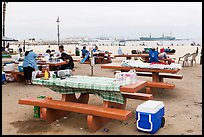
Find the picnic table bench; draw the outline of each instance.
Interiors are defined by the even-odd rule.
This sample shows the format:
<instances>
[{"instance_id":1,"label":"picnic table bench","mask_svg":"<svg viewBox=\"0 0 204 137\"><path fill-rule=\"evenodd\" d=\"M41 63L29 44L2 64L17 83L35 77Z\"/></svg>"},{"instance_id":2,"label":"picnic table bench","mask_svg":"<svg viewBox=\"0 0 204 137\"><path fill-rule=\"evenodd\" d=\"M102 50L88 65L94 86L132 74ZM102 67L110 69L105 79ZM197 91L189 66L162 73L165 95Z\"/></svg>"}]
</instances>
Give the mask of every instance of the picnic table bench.
<instances>
[{"instance_id":1,"label":"picnic table bench","mask_svg":"<svg viewBox=\"0 0 204 137\"><path fill-rule=\"evenodd\" d=\"M70 85L71 83L64 84L59 82L59 80L56 80L56 85L60 84L65 86L74 87L77 85L84 88L80 90L83 91L87 89L91 90L87 92L81 92L81 93L78 99L74 94L78 92L72 90L68 93L69 88L66 88L66 91L60 90L59 92L63 93L61 100L52 100L44 98L44 99L31 98L27 98L19 99L19 104L35 106L43 107L46 111L42 111L42 118L49 122L52 122L58 119L67 115L72 112L79 113L87 115L87 124L90 131L95 132L99 129L103 127L106 123L112 119L119 120L126 120L132 116L132 111L128 110L125 110L127 101L127 98L134 99L139 99L146 100L153 99L152 94L136 93L141 89L146 87L147 82L142 80L137 81L137 83L119 86L110 86L111 84L104 87L100 87L102 89L98 93L103 94L104 91L109 95L111 94L115 94L115 96L113 95L105 97L106 96L105 94L100 97L104 97L103 100L103 105L99 106L88 104L89 94L93 94L97 93L95 90L98 90L100 83L99 82L97 87L97 82L93 83L90 85L84 83L84 86L82 86L84 81L89 82L85 77L81 82L81 86L77 84ZM114 78L105 78L108 84ZM33 82L36 83L40 83L39 79ZM118 103L122 100L119 99L124 99L124 103ZM100 79L104 79L97 76L97 80ZM47 81L47 85L48 83L51 85L52 82ZM117 98L121 94L123 98ZM46 81L45 81L41 81L44 85ZM92 92L91 88L96 89ZM114 91L105 91L112 89ZM93 78L93 81L96 81L95 78ZM53 88L54 92L56 90ZM81 79L81 77L78 78Z\"/></svg>"}]
</instances>

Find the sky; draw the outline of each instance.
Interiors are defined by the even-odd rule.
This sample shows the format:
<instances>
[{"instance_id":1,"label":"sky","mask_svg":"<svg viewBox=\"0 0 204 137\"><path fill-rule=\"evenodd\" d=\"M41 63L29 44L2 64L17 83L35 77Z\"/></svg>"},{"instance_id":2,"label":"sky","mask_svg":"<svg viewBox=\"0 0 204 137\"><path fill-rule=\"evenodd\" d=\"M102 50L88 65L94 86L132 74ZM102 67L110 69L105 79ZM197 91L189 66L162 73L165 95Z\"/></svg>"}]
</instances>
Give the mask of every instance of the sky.
<instances>
[{"instance_id":1,"label":"sky","mask_svg":"<svg viewBox=\"0 0 204 137\"><path fill-rule=\"evenodd\" d=\"M168 34L172 33L176 38L185 38L202 39L202 2L8 2L6 6L6 21L5 36L15 38L21 40L27 39L33 37L37 39L50 40L57 40L57 17L59 16L60 21L59 25L60 29L60 39L64 39L68 37L117 37L137 39L142 36L149 36L149 35L157 37L163 34ZM3 1L2 6L3 8Z\"/></svg>"}]
</instances>

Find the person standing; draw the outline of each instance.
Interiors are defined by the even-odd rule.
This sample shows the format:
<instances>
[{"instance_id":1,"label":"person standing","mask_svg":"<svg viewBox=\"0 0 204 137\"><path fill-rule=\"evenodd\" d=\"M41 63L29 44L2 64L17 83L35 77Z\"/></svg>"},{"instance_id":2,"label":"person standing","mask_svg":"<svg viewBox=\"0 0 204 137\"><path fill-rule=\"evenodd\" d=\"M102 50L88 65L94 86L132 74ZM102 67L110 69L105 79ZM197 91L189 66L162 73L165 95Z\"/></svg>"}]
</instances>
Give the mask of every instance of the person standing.
<instances>
[{"instance_id":1,"label":"person standing","mask_svg":"<svg viewBox=\"0 0 204 137\"><path fill-rule=\"evenodd\" d=\"M18 50L21 56L22 50L20 43L18 46Z\"/></svg>"},{"instance_id":2,"label":"person standing","mask_svg":"<svg viewBox=\"0 0 204 137\"><path fill-rule=\"evenodd\" d=\"M196 52L198 55L198 48L197 46Z\"/></svg>"},{"instance_id":3,"label":"person standing","mask_svg":"<svg viewBox=\"0 0 204 137\"><path fill-rule=\"evenodd\" d=\"M118 50L118 55L122 55L123 53L121 47L119 47Z\"/></svg>"},{"instance_id":4,"label":"person standing","mask_svg":"<svg viewBox=\"0 0 204 137\"><path fill-rule=\"evenodd\" d=\"M32 76L32 72L38 70L37 61L36 63L37 54L34 52L33 51L30 47L27 47L25 54L24 60L23 63L23 67L24 75L26 80L26 84L30 85L33 83L31 82Z\"/></svg>"},{"instance_id":5,"label":"person standing","mask_svg":"<svg viewBox=\"0 0 204 137\"><path fill-rule=\"evenodd\" d=\"M80 56L80 51L78 47L76 47L75 50L75 54L76 56Z\"/></svg>"}]
</instances>

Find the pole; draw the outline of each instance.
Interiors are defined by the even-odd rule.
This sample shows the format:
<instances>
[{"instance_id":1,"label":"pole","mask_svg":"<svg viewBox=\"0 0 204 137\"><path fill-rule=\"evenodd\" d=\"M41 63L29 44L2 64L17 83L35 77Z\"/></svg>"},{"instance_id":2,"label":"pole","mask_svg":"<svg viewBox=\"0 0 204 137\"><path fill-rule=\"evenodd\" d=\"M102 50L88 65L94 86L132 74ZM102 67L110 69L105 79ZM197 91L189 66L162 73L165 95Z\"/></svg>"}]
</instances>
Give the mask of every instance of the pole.
<instances>
[{"instance_id":1,"label":"pole","mask_svg":"<svg viewBox=\"0 0 204 137\"><path fill-rule=\"evenodd\" d=\"M58 40L58 47L60 44L60 40L59 39L60 35L59 30L59 21L60 23L59 18L58 16L56 23L57 21L57 25L58 33L57 32Z\"/></svg>"},{"instance_id":2,"label":"pole","mask_svg":"<svg viewBox=\"0 0 204 137\"><path fill-rule=\"evenodd\" d=\"M24 48L26 48L25 45L25 41L24 39L23 48L25 54L26 49Z\"/></svg>"},{"instance_id":3,"label":"pole","mask_svg":"<svg viewBox=\"0 0 204 137\"><path fill-rule=\"evenodd\" d=\"M6 2L4 2L3 5L3 36L5 36L5 21L6 7ZM5 41L3 41L3 46L5 50Z\"/></svg>"},{"instance_id":4,"label":"pole","mask_svg":"<svg viewBox=\"0 0 204 137\"><path fill-rule=\"evenodd\" d=\"M93 49L91 49L91 57L90 61L91 69L91 76L93 76L93 70L94 60L93 53Z\"/></svg>"}]
</instances>

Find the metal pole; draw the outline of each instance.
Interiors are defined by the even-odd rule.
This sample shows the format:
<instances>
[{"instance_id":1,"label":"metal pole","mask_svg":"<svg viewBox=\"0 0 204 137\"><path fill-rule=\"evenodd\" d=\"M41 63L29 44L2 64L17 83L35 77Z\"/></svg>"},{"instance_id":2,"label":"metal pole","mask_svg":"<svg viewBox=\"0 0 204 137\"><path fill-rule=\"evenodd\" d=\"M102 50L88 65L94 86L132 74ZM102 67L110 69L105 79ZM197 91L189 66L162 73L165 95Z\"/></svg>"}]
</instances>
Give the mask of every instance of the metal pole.
<instances>
[{"instance_id":1,"label":"metal pole","mask_svg":"<svg viewBox=\"0 0 204 137\"><path fill-rule=\"evenodd\" d=\"M91 69L91 76L93 76L93 68L94 62L93 53L93 49L91 49L91 57L90 61Z\"/></svg>"},{"instance_id":2,"label":"metal pole","mask_svg":"<svg viewBox=\"0 0 204 137\"><path fill-rule=\"evenodd\" d=\"M57 21L57 26L58 32L57 37L58 35L58 47L60 44L60 40L59 39L60 35L59 30L59 21L60 23L59 18L58 16L56 23Z\"/></svg>"},{"instance_id":3,"label":"metal pole","mask_svg":"<svg viewBox=\"0 0 204 137\"><path fill-rule=\"evenodd\" d=\"M6 2L4 2L3 5L3 36L5 36L5 21L6 7ZM3 41L3 46L5 49L5 41Z\"/></svg>"},{"instance_id":4,"label":"metal pole","mask_svg":"<svg viewBox=\"0 0 204 137\"><path fill-rule=\"evenodd\" d=\"M23 46L24 53L26 50L25 43L25 39L24 41Z\"/></svg>"}]
</instances>

